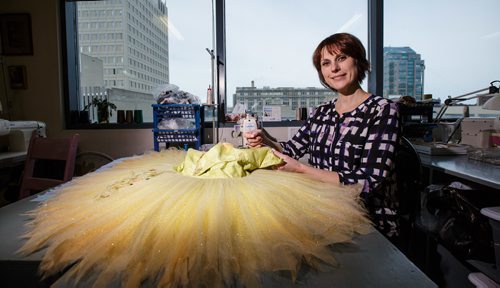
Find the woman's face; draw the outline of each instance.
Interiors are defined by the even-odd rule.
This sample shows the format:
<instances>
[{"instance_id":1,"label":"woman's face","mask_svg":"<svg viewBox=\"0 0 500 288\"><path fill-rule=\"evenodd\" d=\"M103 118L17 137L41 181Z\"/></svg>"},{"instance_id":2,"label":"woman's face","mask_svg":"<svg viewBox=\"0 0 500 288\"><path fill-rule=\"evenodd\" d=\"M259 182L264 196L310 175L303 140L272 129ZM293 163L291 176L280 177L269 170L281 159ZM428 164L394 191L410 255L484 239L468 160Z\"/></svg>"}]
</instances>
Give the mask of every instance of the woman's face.
<instances>
[{"instance_id":1,"label":"woman's face","mask_svg":"<svg viewBox=\"0 0 500 288\"><path fill-rule=\"evenodd\" d=\"M352 57L342 54L331 53L324 47L321 53L321 72L327 84L332 88L342 94L346 94L359 86L357 79L358 74L355 61Z\"/></svg>"}]
</instances>

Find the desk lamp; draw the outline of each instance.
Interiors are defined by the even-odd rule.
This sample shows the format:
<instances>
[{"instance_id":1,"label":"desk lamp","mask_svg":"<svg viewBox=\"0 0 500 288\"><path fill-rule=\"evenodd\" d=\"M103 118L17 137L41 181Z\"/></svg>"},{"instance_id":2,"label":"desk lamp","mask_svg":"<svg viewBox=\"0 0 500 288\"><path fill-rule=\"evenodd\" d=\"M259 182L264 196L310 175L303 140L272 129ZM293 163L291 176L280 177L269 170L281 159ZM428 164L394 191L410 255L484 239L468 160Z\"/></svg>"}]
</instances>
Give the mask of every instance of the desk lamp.
<instances>
[{"instance_id":1,"label":"desk lamp","mask_svg":"<svg viewBox=\"0 0 500 288\"><path fill-rule=\"evenodd\" d=\"M490 83L490 86L485 88L468 93L454 97L449 96L449 98L445 100L443 105L437 114L434 122L438 124L446 111L448 107L452 106L464 101L469 100L483 96L494 96L486 102L482 107L483 109L496 110L500 110L500 94L499 92L500 88L495 86L493 83L500 82L500 80L495 80ZM481 92L488 90L489 94L483 95L475 94ZM473 94L477 95L475 95L469 97L465 97Z\"/></svg>"}]
</instances>

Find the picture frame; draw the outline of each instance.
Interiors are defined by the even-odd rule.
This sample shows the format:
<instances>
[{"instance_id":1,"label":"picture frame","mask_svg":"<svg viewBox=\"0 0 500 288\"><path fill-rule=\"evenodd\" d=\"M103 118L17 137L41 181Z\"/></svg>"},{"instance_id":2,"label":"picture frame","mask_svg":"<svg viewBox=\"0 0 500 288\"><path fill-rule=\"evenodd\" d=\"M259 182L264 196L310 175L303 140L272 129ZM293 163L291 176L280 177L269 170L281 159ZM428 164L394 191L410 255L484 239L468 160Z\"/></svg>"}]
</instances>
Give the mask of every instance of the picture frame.
<instances>
[{"instance_id":1,"label":"picture frame","mask_svg":"<svg viewBox=\"0 0 500 288\"><path fill-rule=\"evenodd\" d=\"M0 54L9 56L16 55L33 55L33 50L32 27L30 14L26 13L19 13L17 14L0 14L0 39L1 43L0 48Z\"/></svg>"},{"instance_id":2,"label":"picture frame","mask_svg":"<svg viewBox=\"0 0 500 288\"><path fill-rule=\"evenodd\" d=\"M10 88L13 89L27 89L27 77L26 66L22 65L18 65L14 66L8 66L7 69L8 71Z\"/></svg>"}]
</instances>

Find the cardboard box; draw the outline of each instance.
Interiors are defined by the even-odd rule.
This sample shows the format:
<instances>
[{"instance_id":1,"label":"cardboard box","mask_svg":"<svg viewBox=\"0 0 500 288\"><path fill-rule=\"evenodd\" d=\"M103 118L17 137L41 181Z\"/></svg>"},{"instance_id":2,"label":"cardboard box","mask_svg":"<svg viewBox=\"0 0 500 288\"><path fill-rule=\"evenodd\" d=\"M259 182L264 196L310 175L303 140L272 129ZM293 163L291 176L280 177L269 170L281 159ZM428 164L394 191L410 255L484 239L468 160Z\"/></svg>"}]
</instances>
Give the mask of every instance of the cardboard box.
<instances>
[{"instance_id":1,"label":"cardboard box","mask_svg":"<svg viewBox=\"0 0 500 288\"><path fill-rule=\"evenodd\" d=\"M473 146L479 148L487 148L491 146L489 137L490 137L491 132L494 128L494 118L464 118L461 124L461 144L465 144Z\"/></svg>"}]
</instances>

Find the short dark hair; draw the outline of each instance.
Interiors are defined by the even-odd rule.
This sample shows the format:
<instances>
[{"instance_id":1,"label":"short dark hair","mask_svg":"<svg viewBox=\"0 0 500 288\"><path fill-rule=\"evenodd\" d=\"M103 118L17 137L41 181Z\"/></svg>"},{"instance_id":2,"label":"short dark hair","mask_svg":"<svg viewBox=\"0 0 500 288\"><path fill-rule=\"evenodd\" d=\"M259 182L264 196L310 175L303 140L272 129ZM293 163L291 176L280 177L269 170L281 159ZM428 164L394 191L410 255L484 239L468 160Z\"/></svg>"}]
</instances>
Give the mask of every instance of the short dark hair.
<instances>
[{"instance_id":1,"label":"short dark hair","mask_svg":"<svg viewBox=\"0 0 500 288\"><path fill-rule=\"evenodd\" d=\"M370 66L369 62L366 57L366 51L363 45L359 39L353 35L348 33L336 33L326 38L318 45L313 54L313 63L318 73L321 83L326 87L332 89L326 82L321 72L321 53L324 47L328 52L338 54L344 54L353 58L355 61L357 67L358 77L358 83L362 83L366 76L366 72L369 70Z\"/></svg>"}]
</instances>

